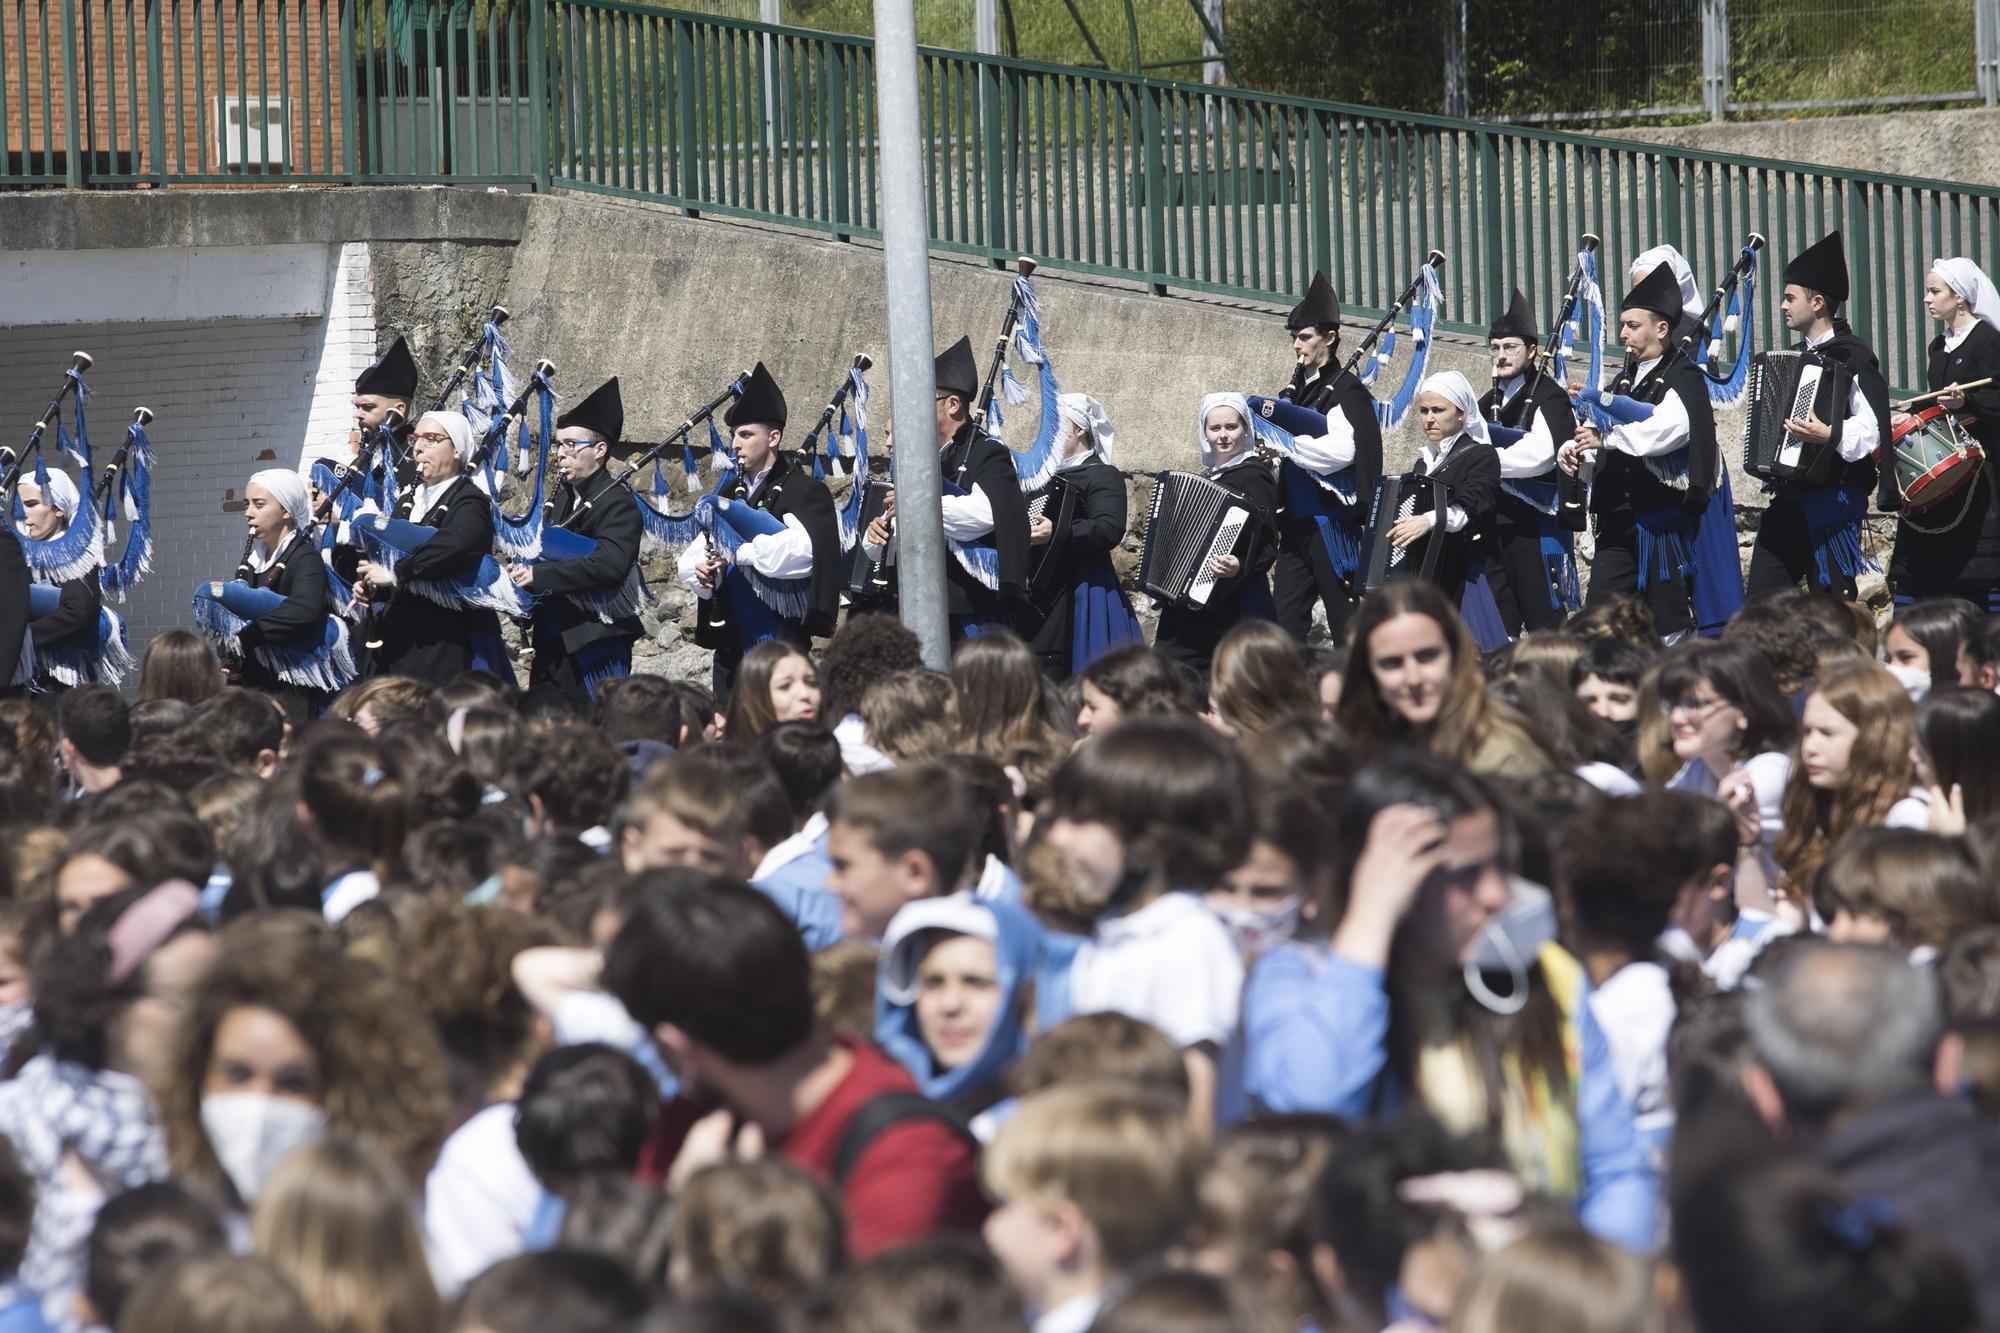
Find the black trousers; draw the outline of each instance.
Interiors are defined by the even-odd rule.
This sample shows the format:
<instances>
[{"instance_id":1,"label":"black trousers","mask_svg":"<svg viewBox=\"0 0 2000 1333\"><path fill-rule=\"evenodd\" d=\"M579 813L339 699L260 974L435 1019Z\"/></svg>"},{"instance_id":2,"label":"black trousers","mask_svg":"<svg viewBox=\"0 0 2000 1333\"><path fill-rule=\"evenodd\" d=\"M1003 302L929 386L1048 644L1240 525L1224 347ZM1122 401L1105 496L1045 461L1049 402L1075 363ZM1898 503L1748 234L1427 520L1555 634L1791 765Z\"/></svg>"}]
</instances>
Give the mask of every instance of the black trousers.
<instances>
[{"instance_id":1,"label":"black trousers","mask_svg":"<svg viewBox=\"0 0 2000 1333\"><path fill-rule=\"evenodd\" d=\"M1857 596L1856 581L1835 565L1831 567L1832 582L1820 582L1809 529L1801 507L1776 496L1763 517L1754 540L1746 584L1746 601L1798 588L1803 582L1812 592L1830 592L1852 601Z\"/></svg>"},{"instance_id":2,"label":"black trousers","mask_svg":"<svg viewBox=\"0 0 2000 1333\"><path fill-rule=\"evenodd\" d=\"M1330 640L1341 642L1357 605L1354 593L1336 573L1315 521L1287 521L1281 530L1278 552L1272 569L1273 595L1277 612L1277 622L1303 644L1311 627L1313 606L1317 600L1325 606Z\"/></svg>"},{"instance_id":3,"label":"black trousers","mask_svg":"<svg viewBox=\"0 0 2000 1333\"><path fill-rule=\"evenodd\" d=\"M1691 583L1684 577L1664 578L1657 569L1649 572L1645 589L1639 588L1638 530L1635 518L1627 512L1599 515L1596 548L1586 605L1595 607L1622 595L1639 595L1647 602L1654 615L1657 630L1663 637L1685 632L1696 628L1691 601Z\"/></svg>"},{"instance_id":4,"label":"black trousers","mask_svg":"<svg viewBox=\"0 0 2000 1333\"><path fill-rule=\"evenodd\" d=\"M1540 527L1532 524L1501 523L1494 529L1496 556L1487 564L1487 577L1503 622L1510 636L1518 636L1525 631L1560 629L1568 616L1560 600L1558 567L1542 552Z\"/></svg>"}]
</instances>

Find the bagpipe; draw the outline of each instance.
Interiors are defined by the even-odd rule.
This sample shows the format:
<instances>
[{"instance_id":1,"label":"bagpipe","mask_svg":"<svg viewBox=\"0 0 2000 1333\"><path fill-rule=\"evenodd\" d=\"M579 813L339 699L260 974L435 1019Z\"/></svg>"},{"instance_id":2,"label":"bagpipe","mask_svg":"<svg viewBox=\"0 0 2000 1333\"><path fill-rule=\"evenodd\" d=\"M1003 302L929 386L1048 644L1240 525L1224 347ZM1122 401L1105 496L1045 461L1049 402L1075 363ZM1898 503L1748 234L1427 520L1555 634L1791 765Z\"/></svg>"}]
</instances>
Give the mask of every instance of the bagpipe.
<instances>
[{"instance_id":1,"label":"bagpipe","mask_svg":"<svg viewBox=\"0 0 2000 1333\"><path fill-rule=\"evenodd\" d=\"M1595 266L1600 237L1585 232L1568 278L1550 343L1541 352L1538 369L1567 387L1574 409L1589 415L1585 403L1596 401L1604 368L1605 320L1602 291ZM1558 468L1556 522L1567 531L1583 531L1588 525L1589 484L1580 467L1574 474ZM1570 387L1568 375L1576 356L1577 340L1581 334L1588 342L1587 368L1581 384ZM1590 418L1604 428L1598 417Z\"/></svg>"},{"instance_id":2,"label":"bagpipe","mask_svg":"<svg viewBox=\"0 0 2000 1333\"><path fill-rule=\"evenodd\" d=\"M800 462L810 466L814 479L823 479L836 471L851 477L865 473L865 468L858 467L854 431L855 414L847 406L852 398L858 407L866 402L867 388L863 375L873 366L872 358L865 353L857 353L832 396L797 451ZM824 440L824 456L818 449Z\"/></svg>"},{"instance_id":3,"label":"bagpipe","mask_svg":"<svg viewBox=\"0 0 2000 1333\"><path fill-rule=\"evenodd\" d=\"M116 521L121 514L130 526L124 550L116 562L106 561L99 573L100 587L120 600L151 571L152 542L150 505L151 476L156 459L146 428L156 416L148 407L136 407L124 439L104 473L96 494L107 549L116 539Z\"/></svg>"},{"instance_id":4,"label":"bagpipe","mask_svg":"<svg viewBox=\"0 0 2000 1333\"><path fill-rule=\"evenodd\" d=\"M482 433L467 470L483 477L492 506L496 545L514 558L532 558L540 553L544 532L544 511L549 450L553 447L555 394L553 387L554 364L546 359L537 361L529 380ZM528 506L519 516L507 513L501 497L500 477L508 471L508 436L517 425L520 431L517 453L521 466L533 473Z\"/></svg>"},{"instance_id":5,"label":"bagpipe","mask_svg":"<svg viewBox=\"0 0 2000 1333\"><path fill-rule=\"evenodd\" d=\"M249 653L284 682L299 688L331 692L341 689L357 675L347 624L339 615L328 614L325 618L320 642L311 648L289 648L260 643ZM275 612L287 599L276 589L254 587L240 578L226 582L216 581L198 585L193 602L193 616L197 629L219 647L238 657L244 656L239 636L251 622Z\"/></svg>"},{"instance_id":6,"label":"bagpipe","mask_svg":"<svg viewBox=\"0 0 2000 1333\"><path fill-rule=\"evenodd\" d=\"M117 686L134 666L123 620L112 609L100 605L94 633L86 643L38 646L32 633L24 636L21 656L11 683L31 686L43 676L67 688L99 683ZM36 583L29 587L29 614L31 621L54 614L59 608L63 589L53 584Z\"/></svg>"},{"instance_id":7,"label":"bagpipe","mask_svg":"<svg viewBox=\"0 0 2000 1333\"><path fill-rule=\"evenodd\" d=\"M511 350L500 330L510 317L510 311L496 303L491 308L479 334L457 361L451 374L434 399L430 411L443 411L469 376L472 380L471 391L461 398L460 409L474 425L476 431L483 433L493 410L513 397L514 389L506 367L506 359ZM488 364L485 373L475 369L483 359Z\"/></svg>"},{"instance_id":8,"label":"bagpipe","mask_svg":"<svg viewBox=\"0 0 2000 1333\"><path fill-rule=\"evenodd\" d=\"M1760 233L1750 232L1735 262L1714 291L1694 330L1683 336L1678 343L1682 354L1703 370L1712 403L1733 404L1742 395L1747 379L1755 316L1755 292L1758 257L1767 240ZM1717 364L1722 358L1725 333L1736 336L1736 353L1726 373L1717 374Z\"/></svg>"},{"instance_id":9,"label":"bagpipe","mask_svg":"<svg viewBox=\"0 0 2000 1333\"><path fill-rule=\"evenodd\" d=\"M84 404L92 393L82 375L94 362L86 352L74 352L58 389L33 427L21 453L0 449L7 470L0 482L0 492L5 494L24 558L30 568L46 582L59 583L95 576L103 560L103 533L98 518ZM78 465L79 502L62 532L46 540L32 538L19 526L23 516L18 487L30 456L34 463L33 479L45 502L49 499L50 472L43 440L50 425L55 427L58 450L73 457ZM63 426L61 407L67 398L73 406L74 436Z\"/></svg>"},{"instance_id":10,"label":"bagpipe","mask_svg":"<svg viewBox=\"0 0 2000 1333\"><path fill-rule=\"evenodd\" d=\"M1037 266L1033 258L1021 257L1016 259L1016 275L1010 282L1009 301L979 394L971 414L975 429L1004 442L1005 415L995 392L1009 406L1023 406L1028 400L1028 390L1015 373L1010 360L1014 355L1035 368L1039 395L1036 435L1025 449L1009 449L1023 491L1039 490L1053 474L1057 460L1054 446L1062 428L1058 400L1061 391L1041 332L1041 306L1031 278Z\"/></svg>"},{"instance_id":11,"label":"bagpipe","mask_svg":"<svg viewBox=\"0 0 2000 1333\"><path fill-rule=\"evenodd\" d=\"M393 512L396 494L393 440L404 419L401 409L389 407L382 421L363 436L360 452L353 463L330 471L322 461L312 464L310 483L321 492L310 523L320 529L317 538L305 533L318 550L336 545L336 525L328 523L329 516L349 524L352 536L354 524L365 521L367 507L373 503L377 515ZM356 631L366 643L371 618L386 604L370 600L355 601L353 591L329 562L327 571L330 599L338 617L351 611L356 620ZM255 544L254 536L246 535L236 580L247 582L252 573L248 563ZM379 470L381 481L373 486L374 495L367 494Z\"/></svg>"},{"instance_id":12,"label":"bagpipe","mask_svg":"<svg viewBox=\"0 0 2000 1333\"><path fill-rule=\"evenodd\" d=\"M1383 431L1398 428L1410 408L1426 369L1435 325L1444 301L1438 272L1447 262L1446 254L1433 248L1417 273L1378 323L1365 335L1342 369L1372 388L1380 370L1392 360L1396 345L1395 320L1407 308L1410 314L1411 361L1394 395L1388 401L1376 400L1376 412ZM1366 369L1356 370L1366 360Z\"/></svg>"}]
</instances>

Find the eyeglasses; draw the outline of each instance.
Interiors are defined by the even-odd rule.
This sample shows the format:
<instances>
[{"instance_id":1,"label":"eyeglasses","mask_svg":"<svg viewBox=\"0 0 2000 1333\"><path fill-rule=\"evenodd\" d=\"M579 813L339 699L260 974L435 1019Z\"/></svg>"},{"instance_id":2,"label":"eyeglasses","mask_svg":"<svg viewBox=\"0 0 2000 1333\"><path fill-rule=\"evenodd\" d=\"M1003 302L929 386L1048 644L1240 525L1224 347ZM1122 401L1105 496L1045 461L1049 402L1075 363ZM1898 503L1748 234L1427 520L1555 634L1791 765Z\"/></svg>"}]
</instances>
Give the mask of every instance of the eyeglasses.
<instances>
[{"instance_id":1,"label":"eyeglasses","mask_svg":"<svg viewBox=\"0 0 2000 1333\"><path fill-rule=\"evenodd\" d=\"M451 438L447 433L420 431L413 433L411 438L417 442L434 443L451 443Z\"/></svg>"},{"instance_id":2,"label":"eyeglasses","mask_svg":"<svg viewBox=\"0 0 2000 1333\"><path fill-rule=\"evenodd\" d=\"M590 439L588 440L558 441L555 446L558 453L575 453L604 443L603 439Z\"/></svg>"},{"instance_id":3,"label":"eyeglasses","mask_svg":"<svg viewBox=\"0 0 2000 1333\"><path fill-rule=\"evenodd\" d=\"M1690 696L1662 704L1662 714L1671 718L1676 712L1695 722L1705 721L1722 708L1731 706L1728 700L1719 698L1709 699Z\"/></svg>"}]
</instances>

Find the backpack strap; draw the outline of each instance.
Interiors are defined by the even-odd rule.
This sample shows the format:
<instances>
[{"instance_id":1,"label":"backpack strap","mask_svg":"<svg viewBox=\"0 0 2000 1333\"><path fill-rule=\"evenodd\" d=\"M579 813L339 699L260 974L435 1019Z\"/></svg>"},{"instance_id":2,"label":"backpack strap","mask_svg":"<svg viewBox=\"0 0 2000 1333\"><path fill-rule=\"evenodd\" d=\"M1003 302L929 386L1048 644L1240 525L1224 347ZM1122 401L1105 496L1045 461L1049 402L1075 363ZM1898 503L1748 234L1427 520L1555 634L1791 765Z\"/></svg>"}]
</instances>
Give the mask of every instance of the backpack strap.
<instances>
[{"instance_id":1,"label":"backpack strap","mask_svg":"<svg viewBox=\"0 0 2000 1333\"><path fill-rule=\"evenodd\" d=\"M836 1190L844 1190L848 1178L866 1150L882 1133L899 1124L927 1120L945 1125L976 1151L977 1143L967 1123L956 1111L914 1090L893 1090L878 1094L861 1105L850 1119L841 1136L831 1169L831 1181Z\"/></svg>"}]
</instances>

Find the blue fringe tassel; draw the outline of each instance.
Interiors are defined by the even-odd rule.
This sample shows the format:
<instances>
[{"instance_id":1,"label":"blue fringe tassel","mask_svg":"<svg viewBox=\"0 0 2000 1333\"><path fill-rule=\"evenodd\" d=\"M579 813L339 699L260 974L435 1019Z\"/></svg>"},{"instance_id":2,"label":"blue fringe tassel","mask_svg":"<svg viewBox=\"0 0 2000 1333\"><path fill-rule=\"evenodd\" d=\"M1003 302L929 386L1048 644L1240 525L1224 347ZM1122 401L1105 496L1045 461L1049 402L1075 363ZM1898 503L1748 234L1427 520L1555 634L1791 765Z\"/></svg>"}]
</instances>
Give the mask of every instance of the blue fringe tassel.
<instances>
[{"instance_id":1,"label":"blue fringe tassel","mask_svg":"<svg viewBox=\"0 0 2000 1333\"><path fill-rule=\"evenodd\" d=\"M840 543L843 551L852 550L861 537L860 517L868 478L869 454L866 413L868 388L859 370L850 370L853 386L848 402L852 410L853 434L855 445L850 488L838 513Z\"/></svg>"},{"instance_id":2,"label":"blue fringe tassel","mask_svg":"<svg viewBox=\"0 0 2000 1333\"><path fill-rule=\"evenodd\" d=\"M287 683L304 689L336 691L352 681L356 674L345 620L329 615L321 646L314 650L288 649L260 646L253 650L253 657ZM225 603L234 600L242 610L258 604L268 610L283 602L283 596L267 589L255 589L238 580L224 584L204 583L197 587L192 606L194 626L220 649L237 656L243 655L237 638L250 621Z\"/></svg>"},{"instance_id":3,"label":"blue fringe tassel","mask_svg":"<svg viewBox=\"0 0 2000 1333\"><path fill-rule=\"evenodd\" d=\"M640 568L636 562L616 589L558 594L608 624L623 617L636 616L651 600ZM552 526L545 529L539 555L531 558L536 563L586 558L595 548L596 540L569 530Z\"/></svg>"},{"instance_id":4,"label":"blue fringe tassel","mask_svg":"<svg viewBox=\"0 0 2000 1333\"><path fill-rule=\"evenodd\" d=\"M1010 364L1002 367L1001 386L1002 396L1008 404L1017 406L1025 404L1028 398L1028 392L1025 386L1020 383Z\"/></svg>"},{"instance_id":5,"label":"blue fringe tassel","mask_svg":"<svg viewBox=\"0 0 2000 1333\"><path fill-rule=\"evenodd\" d=\"M410 580L399 585L410 592L449 609L487 608L509 616L526 616L532 608L530 596L514 584L493 556L483 556L474 575L446 580ZM378 517L355 526L371 558L393 571L407 555L421 547L437 530L418 524Z\"/></svg>"},{"instance_id":6,"label":"blue fringe tassel","mask_svg":"<svg viewBox=\"0 0 2000 1333\"><path fill-rule=\"evenodd\" d=\"M125 512L131 525L122 554L115 563L107 563L100 572L100 588L122 601L130 590L150 573L153 547L150 506L151 475L154 462L152 447L143 427L135 423L128 428L127 459L125 469L105 498L107 516L115 505Z\"/></svg>"},{"instance_id":7,"label":"blue fringe tassel","mask_svg":"<svg viewBox=\"0 0 2000 1333\"><path fill-rule=\"evenodd\" d=\"M1866 555L1861 546L1860 526L1867 513L1868 497L1865 493L1855 495L1836 487L1794 488L1791 493L1797 498L1812 542L1819 588L1832 585L1837 573L1852 578L1877 570L1878 565Z\"/></svg>"},{"instance_id":8,"label":"blue fringe tassel","mask_svg":"<svg viewBox=\"0 0 2000 1333\"><path fill-rule=\"evenodd\" d=\"M496 546L515 558L530 559L540 553L543 536L543 516L548 459L553 434L554 396L546 380L538 380L536 390L536 428L531 431L526 414L521 422L523 459L532 456L533 479L528 507L519 517L507 514L498 499L499 491L497 480L489 473L489 494L495 497L492 504Z\"/></svg>"},{"instance_id":9,"label":"blue fringe tassel","mask_svg":"<svg viewBox=\"0 0 2000 1333\"><path fill-rule=\"evenodd\" d=\"M1648 588L1655 573L1666 579L1684 579L1692 572L1691 547L1694 534L1692 520L1683 510L1674 509L1636 514L1636 535L1637 539L1638 589Z\"/></svg>"},{"instance_id":10,"label":"blue fringe tassel","mask_svg":"<svg viewBox=\"0 0 2000 1333\"><path fill-rule=\"evenodd\" d=\"M782 520L742 502L731 502L705 496L695 512L703 518L705 533L733 563L743 544L758 537L784 531ZM769 578L738 564L735 569L755 595L782 618L795 620L803 618L810 609L811 576L789 579Z\"/></svg>"},{"instance_id":11,"label":"blue fringe tassel","mask_svg":"<svg viewBox=\"0 0 2000 1333\"><path fill-rule=\"evenodd\" d=\"M1024 491L1033 491L1046 484L1056 467L1055 443L1061 431L1062 422L1058 400L1061 391L1041 336L1037 302L1029 300L1017 340L1024 348L1033 351L1027 358L1038 370L1040 400L1037 433L1030 447L1014 455L1015 470ZM1017 283L1027 283L1028 279L1017 279Z\"/></svg>"},{"instance_id":12,"label":"blue fringe tassel","mask_svg":"<svg viewBox=\"0 0 2000 1333\"><path fill-rule=\"evenodd\" d=\"M1442 294L1435 271L1427 264L1421 272L1421 280L1410 310L1410 336L1413 346L1410 363L1396 392L1387 403L1377 401L1376 412L1384 430L1393 430L1399 427L1409 411L1426 371ZM1386 357L1393 352L1393 342L1386 337L1378 354L1381 364L1387 365Z\"/></svg>"},{"instance_id":13,"label":"blue fringe tassel","mask_svg":"<svg viewBox=\"0 0 2000 1333\"><path fill-rule=\"evenodd\" d=\"M1732 294L1725 313L1719 316L1708 332L1711 345L1724 336L1726 323L1732 318L1736 323L1736 356L1727 374L1719 375L1702 359L1711 402L1724 405L1735 403L1746 385L1755 315L1755 293L1757 270L1757 252L1747 247L1744 253L1750 256L1750 264L1741 282Z\"/></svg>"}]
</instances>

